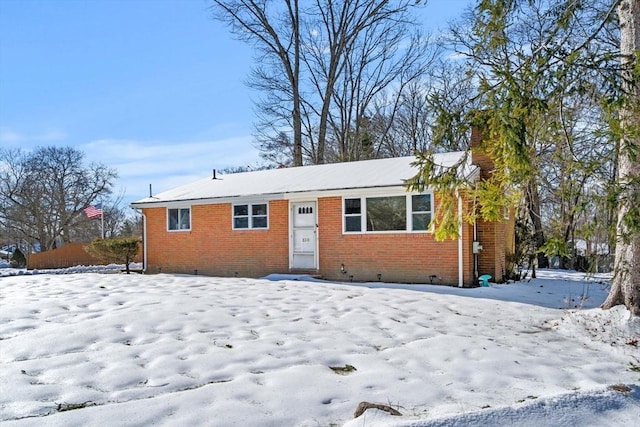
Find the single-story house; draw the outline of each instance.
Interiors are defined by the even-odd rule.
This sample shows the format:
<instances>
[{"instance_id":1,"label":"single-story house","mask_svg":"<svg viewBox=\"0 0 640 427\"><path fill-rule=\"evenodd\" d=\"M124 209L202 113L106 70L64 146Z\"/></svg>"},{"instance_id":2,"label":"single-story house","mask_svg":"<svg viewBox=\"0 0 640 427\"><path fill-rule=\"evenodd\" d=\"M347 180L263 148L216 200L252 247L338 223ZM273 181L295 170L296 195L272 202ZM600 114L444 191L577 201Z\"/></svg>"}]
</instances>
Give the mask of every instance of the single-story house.
<instances>
[{"instance_id":1,"label":"single-story house","mask_svg":"<svg viewBox=\"0 0 640 427\"><path fill-rule=\"evenodd\" d=\"M508 222L470 224L462 219L461 211L471 208L472 204L461 191L458 205L462 232L457 240L436 241L429 225L438 201L433 192L409 193L402 182L416 174L415 156L256 171L212 176L132 203L132 207L141 210L144 220L143 255L145 272L181 273L223 276L259 277L274 273L300 273L316 275L329 280L384 281L471 286L479 275L491 275L495 281L502 281L505 274L505 251L509 244ZM459 171L471 180L482 179L482 161L474 161L474 154ZM465 155L463 151L435 155L436 163L451 167Z\"/></svg>"}]
</instances>

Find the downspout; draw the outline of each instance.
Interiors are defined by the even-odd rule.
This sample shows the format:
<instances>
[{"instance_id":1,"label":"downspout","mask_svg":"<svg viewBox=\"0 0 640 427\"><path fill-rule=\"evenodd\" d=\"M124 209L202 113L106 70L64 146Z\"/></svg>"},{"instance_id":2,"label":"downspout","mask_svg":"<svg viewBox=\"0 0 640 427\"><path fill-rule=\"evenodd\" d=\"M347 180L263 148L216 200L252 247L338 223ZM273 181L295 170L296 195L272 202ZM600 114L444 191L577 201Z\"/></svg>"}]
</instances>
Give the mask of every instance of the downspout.
<instances>
[{"instance_id":1,"label":"downspout","mask_svg":"<svg viewBox=\"0 0 640 427\"><path fill-rule=\"evenodd\" d=\"M146 273L148 264L147 263L147 222L145 213L142 210L141 215L142 213L143 223L143 273Z\"/></svg>"},{"instance_id":2,"label":"downspout","mask_svg":"<svg viewBox=\"0 0 640 427\"><path fill-rule=\"evenodd\" d=\"M477 229L476 204L478 198L474 197L473 204L473 242L478 242ZM474 284L476 284L479 276L478 269L478 265L479 261L478 258L479 256L478 251L474 250L473 253L473 260L474 264L473 269L473 274ZM476 190L477 188L477 182L476 184Z\"/></svg>"},{"instance_id":3,"label":"downspout","mask_svg":"<svg viewBox=\"0 0 640 427\"><path fill-rule=\"evenodd\" d=\"M477 280L479 276L478 269L478 253L474 251L473 257L474 261L474 265L473 276L474 280ZM474 218L473 227L473 240L474 242L478 242L477 237L477 219Z\"/></svg>"},{"instance_id":4,"label":"downspout","mask_svg":"<svg viewBox=\"0 0 640 427\"><path fill-rule=\"evenodd\" d=\"M464 283L463 253L463 217L462 206L463 208L462 198L459 192L456 188L456 196L458 200L458 222L459 220L458 229L458 287L462 288Z\"/></svg>"}]
</instances>

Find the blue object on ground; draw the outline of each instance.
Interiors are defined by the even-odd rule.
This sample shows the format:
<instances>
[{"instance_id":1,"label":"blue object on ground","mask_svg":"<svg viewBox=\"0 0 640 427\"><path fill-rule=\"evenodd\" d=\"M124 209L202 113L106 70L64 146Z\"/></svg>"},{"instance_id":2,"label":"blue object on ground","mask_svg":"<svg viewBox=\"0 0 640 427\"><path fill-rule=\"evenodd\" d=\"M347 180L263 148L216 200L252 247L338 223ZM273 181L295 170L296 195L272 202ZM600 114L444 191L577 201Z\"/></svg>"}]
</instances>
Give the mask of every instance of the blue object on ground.
<instances>
[{"instance_id":1,"label":"blue object on ground","mask_svg":"<svg viewBox=\"0 0 640 427\"><path fill-rule=\"evenodd\" d=\"M493 277L490 275L483 275L478 278L481 286L484 287L488 287L489 285L488 281Z\"/></svg>"}]
</instances>

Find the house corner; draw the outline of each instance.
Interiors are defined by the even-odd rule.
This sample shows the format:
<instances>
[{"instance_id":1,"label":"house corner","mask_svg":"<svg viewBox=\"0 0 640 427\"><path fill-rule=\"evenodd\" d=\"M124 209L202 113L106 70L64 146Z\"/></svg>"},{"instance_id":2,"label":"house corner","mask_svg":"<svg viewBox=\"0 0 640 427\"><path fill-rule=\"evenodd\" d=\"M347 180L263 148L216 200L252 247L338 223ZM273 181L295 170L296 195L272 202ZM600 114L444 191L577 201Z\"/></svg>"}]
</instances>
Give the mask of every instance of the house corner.
<instances>
[{"instance_id":1,"label":"house corner","mask_svg":"<svg viewBox=\"0 0 640 427\"><path fill-rule=\"evenodd\" d=\"M508 275L507 254L513 252L514 246L512 242L514 236L512 215L506 215L502 221L486 221L480 218L475 221L476 232L474 237L475 245L478 249L474 251L476 269L474 278L484 275L488 275L492 277L491 281L498 283L504 282ZM493 160L483 147L483 131L482 127L476 125L472 127L470 144L472 163L480 168L480 180L490 179L493 173L494 167Z\"/></svg>"}]
</instances>

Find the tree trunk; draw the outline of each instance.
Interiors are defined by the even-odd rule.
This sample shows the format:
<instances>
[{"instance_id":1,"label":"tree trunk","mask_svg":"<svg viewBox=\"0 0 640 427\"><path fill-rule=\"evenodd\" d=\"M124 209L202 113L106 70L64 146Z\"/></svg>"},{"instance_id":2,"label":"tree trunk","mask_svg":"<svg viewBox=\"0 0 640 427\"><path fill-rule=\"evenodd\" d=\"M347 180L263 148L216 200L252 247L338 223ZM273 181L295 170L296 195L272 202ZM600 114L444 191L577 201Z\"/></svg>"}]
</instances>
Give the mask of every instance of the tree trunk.
<instances>
[{"instance_id":1,"label":"tree trunk","mask_svg":"<svg viewBox=\"0 0 640 427\"><path fill-rule=\"evenodd\" d=\"M527 207L529 218L532 224L536 249L540 249L545 243L544 232L542 226L540 201L539 192L538 193L537 183L532 179L528 185L527 194ZM536 254L537 263L539 268L549 268L549 263L545 254L541 252Z\"/></svg>"},{"instance_id":2,"label":"tree trunk","mask_svg":"<svg viewBox=\"0 0 640 427\"><path fill-rule=\"evenodd\" d=\"M615 269L611 290L602 307L606 309L623 303L634 317L640 315L640 233L638 220L640 216L640 160L638 150L640 143L638 132L640 125L640 83L638 79L638 52L640 48L640 0L622 0L618 8L621 36L620 47L624 103L620 110L621 128L623 132L620 143L618 159L618 182L619 188L618 213L616 232Z\"/></svg>"},{"instance_id":3,"label":"tree trunk","mask_svg":"<svg viewBox=\"0 0 640 427\"><path fill-rule=\"evenodd\" d=\"M289 10L292 27L293 46L294 50L293 67L291 79L293 96L293 128L294 132L293 145L293 166L303 166L302 143L302 117L301 106L300 85L300 20L298 0L288 3Z\"/></svg>"}]
</instances>

